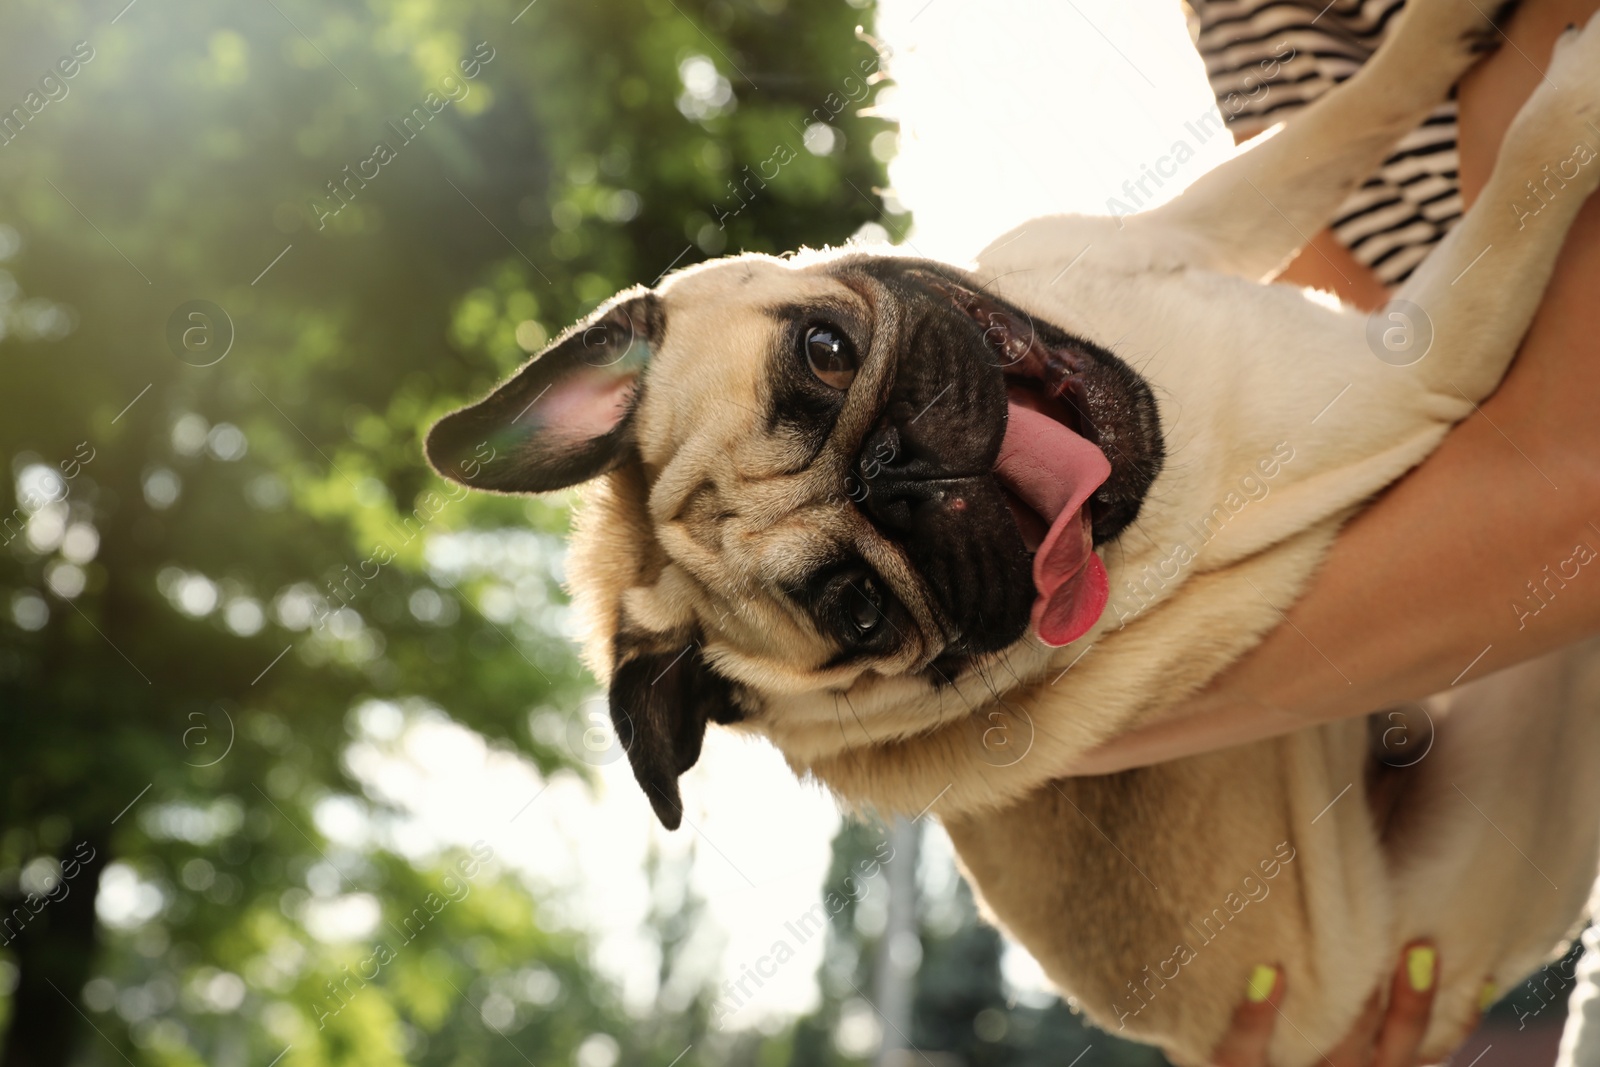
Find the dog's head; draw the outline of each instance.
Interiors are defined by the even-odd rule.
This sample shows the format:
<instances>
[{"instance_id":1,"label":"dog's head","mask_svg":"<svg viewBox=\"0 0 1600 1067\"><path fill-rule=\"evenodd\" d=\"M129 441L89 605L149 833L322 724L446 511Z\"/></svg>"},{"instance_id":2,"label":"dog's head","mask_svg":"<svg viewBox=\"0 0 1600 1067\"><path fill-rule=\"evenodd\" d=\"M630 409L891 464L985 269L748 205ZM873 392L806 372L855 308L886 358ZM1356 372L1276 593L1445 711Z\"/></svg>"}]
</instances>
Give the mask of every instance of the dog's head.
<instances>
[{"instance_id":1,"label":"dog's head","mask_svg":"<svg viewBox=\"0 0 1600 1067\"><path fill-rule=\"evenodd\" d=\"M1091 626L1106 603L1105 573L1091 547L1116 537L1134 518L1163 457L1155 404L1140 376L1108 352L1050 326L984 291L962 271L926 261L859 252L727 259L680 272L653 291L627 291L559 338L488 397L441 420L428 435L427 455L440 474L475 488L512 493L549 492L606 475L584 510L573 548L572 583L593 629L589 658L609 684L612 715L636 776L667 826L681 819L677 777L697 759L706 724L760 716L769 699L818 692L844 693L887 677L944 687L1021 640L1065 643Z\"/></svg>"}]
</instances>

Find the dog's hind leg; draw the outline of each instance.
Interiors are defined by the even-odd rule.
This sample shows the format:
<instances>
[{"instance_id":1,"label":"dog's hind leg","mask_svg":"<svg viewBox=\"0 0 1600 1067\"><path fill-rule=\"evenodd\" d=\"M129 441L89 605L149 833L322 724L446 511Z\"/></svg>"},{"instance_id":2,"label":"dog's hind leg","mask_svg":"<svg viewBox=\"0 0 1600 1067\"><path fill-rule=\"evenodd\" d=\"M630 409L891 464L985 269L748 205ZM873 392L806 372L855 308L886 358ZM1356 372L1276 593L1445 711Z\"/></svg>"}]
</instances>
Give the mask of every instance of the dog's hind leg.
<instances>
[{"instance_id":1,"label":"dog's hind leg","mask_svg":"<svg viewBox=\"0 0 1600 1067\"><path fill-rule=\"evenodd\" d=\"M1379 315L1392 317L1395 330L1431 330L1431 350L1407 371L1465 414L1496 387L1540 301L1568 228L1588 196L1600 186L1600 17L1594 17L1584 30L1570 29L1558 39L1546 75L1519 112L1505 136L1493 171L1478 200Z\"/></svg>"},{"instance_id":2,"label":"dog's hind leg","mask_svg":"<svg viewBox=\"0 0 1600 1067\"><path fill-rule=\"evenodd\" d=\"M1500 38L1491 17L1515 6L1490 0L1410 0L1386 42L1356 74L1315 101L1280 130L1202 177L1170 203L1123 221L1134 232L1180 237L1179 257L1188 262L1257 279L1271 277L1328 222L1353 189L1376 170L1393 144L1415 127L1448 94L1455 81Z\"/></svg>"}]
</instances>

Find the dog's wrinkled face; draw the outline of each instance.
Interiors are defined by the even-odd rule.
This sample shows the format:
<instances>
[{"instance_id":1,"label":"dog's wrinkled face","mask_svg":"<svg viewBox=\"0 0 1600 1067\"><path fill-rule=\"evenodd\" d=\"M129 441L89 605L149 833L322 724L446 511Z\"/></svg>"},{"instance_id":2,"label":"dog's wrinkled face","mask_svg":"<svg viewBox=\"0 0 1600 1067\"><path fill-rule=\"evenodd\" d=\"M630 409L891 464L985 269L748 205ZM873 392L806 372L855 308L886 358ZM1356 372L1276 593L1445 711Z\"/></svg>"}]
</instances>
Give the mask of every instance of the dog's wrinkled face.
<instances>
[{"instance_id":1,"label":"dog's wrinkled face","mask_svg":"<svg viewBox=\"0 0 1600 1067\"><path fill-rule=\"evenodd\" d=\"M1030 318L946 265L853 252L795 258L739 257L680 272L655 291L627 292L559 339L489 397L442 420L428 437L428 456L441 474L474 487L505 492L546 492L607 475L582 517L570 572L596 632L589 652L610 679L612 714L637 776L668 826L680 819L676 777L696 760L707 720L729 722L760 710L765 696L848 689L863 677L914 675L940 686L1036 630L1071 630L1103 607L1104 574L1089 547L1113 538L1134 518L1161 462L1161 438L1149 389L1111 354Z\"/></svg>"}]
</instances>

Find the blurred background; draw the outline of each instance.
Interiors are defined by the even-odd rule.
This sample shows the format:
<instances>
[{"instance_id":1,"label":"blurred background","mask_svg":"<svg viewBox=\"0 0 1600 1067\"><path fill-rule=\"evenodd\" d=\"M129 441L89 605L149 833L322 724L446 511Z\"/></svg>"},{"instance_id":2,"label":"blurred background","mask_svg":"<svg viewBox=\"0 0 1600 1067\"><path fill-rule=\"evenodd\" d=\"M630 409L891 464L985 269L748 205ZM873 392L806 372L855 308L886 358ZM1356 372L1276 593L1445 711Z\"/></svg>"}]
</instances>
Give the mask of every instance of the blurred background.
<instances>
[{"instance_id":1,"label":"blurred background","mask_svg":"<svg viewBox=\"0 0 1600 1067\"><path fill-rule=\"evenodd\" d=\"M1214 108L1174 0L851 0L264 0L9 0L0 10L0 448L9 469L0 500L0 1067L431 1065L1136 1065L1161 1057L1094 1030L1046 989L1033 961L981 923L937 825L848 822L765 747L715 735L684 785L692 829L663 833L633 785L593 682L577 663L561 576L569 500L465 497L425 469L418 438L431 419L485 389L613 291L721 253L858 241L961 261L1014 222L1049 210L1105 211L1124 183L1182 139L1196 155L1160 192L1169 197L1230 151L1190 127ZM1496 1019L1550 1037L1565 1001L1556 972L1507 998Z\"/></svg>"}]
</instances>

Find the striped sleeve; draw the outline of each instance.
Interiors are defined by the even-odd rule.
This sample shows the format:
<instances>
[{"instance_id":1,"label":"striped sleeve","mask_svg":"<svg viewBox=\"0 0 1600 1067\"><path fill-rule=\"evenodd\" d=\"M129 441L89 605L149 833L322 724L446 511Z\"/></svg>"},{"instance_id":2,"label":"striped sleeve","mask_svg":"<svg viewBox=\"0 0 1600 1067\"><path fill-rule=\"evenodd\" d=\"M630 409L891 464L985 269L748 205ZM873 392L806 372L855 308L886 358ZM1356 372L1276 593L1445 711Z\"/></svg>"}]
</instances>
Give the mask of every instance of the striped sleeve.
<instances>
[{"instance_id":1,"label":"striped sleeve","mask_svg":"<svg viewBox=\"0 0 1600 1067\"><path fill-rule=\"evenodd\" d=\"M1283 120L1355 72L1379 46L1405 0L1190 0L1196 41L1222 116L1239 139L1248 138ZM1329 228L1388 287L1403 282L1464 211L1458 185L1457 110L1453 99L1437 108L1396 146L1380 168L1343 204Z\"/></svg>"}]
</instances>

